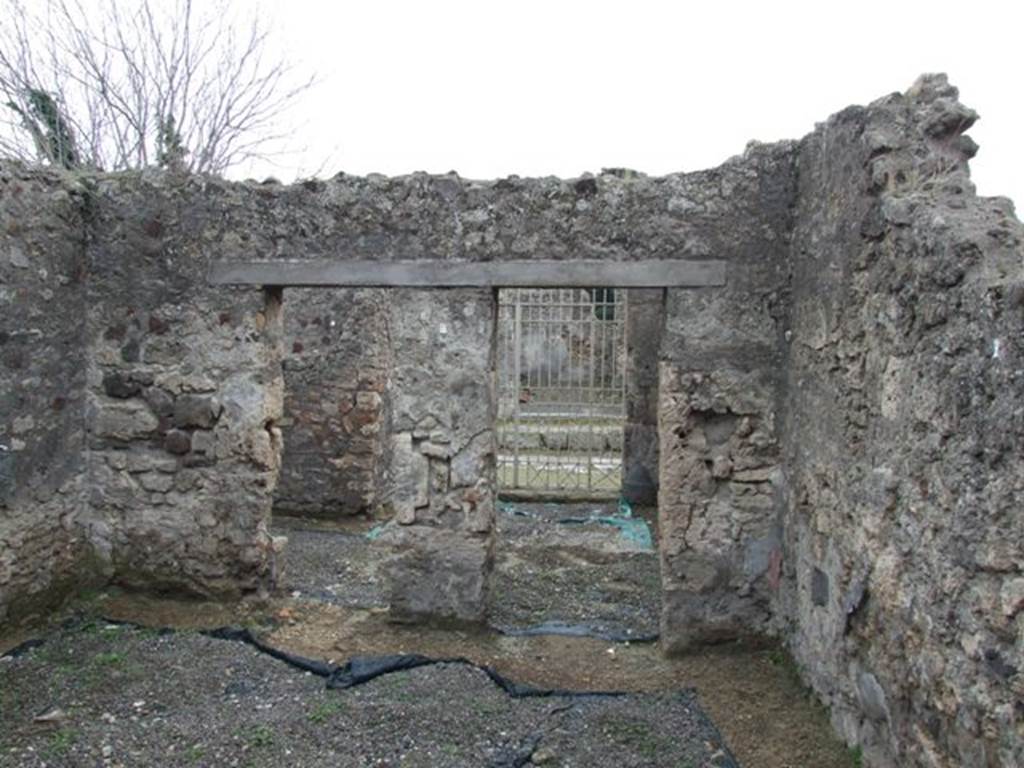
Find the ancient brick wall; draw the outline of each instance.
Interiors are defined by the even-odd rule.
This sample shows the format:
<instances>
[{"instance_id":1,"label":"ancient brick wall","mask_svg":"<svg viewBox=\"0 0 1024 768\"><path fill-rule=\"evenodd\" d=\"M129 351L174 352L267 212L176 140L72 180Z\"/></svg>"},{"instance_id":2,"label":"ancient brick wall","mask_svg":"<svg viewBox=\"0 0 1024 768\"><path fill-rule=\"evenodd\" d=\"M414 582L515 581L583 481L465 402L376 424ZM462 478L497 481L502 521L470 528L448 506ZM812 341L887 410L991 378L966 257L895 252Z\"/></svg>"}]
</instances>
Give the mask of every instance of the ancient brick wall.
<instances>
[{"instance_id":1,"label":"ancient brick wall","mask_svg":"<svg viewBox=\"0 0 1024 768\"><path fill-rule=\"evenodd\" d=\"M44 612L70 588L88 583L87 553L80 526L83 503L83 402L85 387L85 358L81 320L85 313L84 282L86 271L84 256L86 187L68 184L62 175L31 171L14 164L0 168L0 620Z\"/></svg>"},{"instance_id":2,"label":"ancient brick wall","mask_svg":"<svg viewBox=\"0 0 1024 768\"><path fill-rule=\"evenodd\" d=\"M286 289L283 302L284 344L284 416L280 425L284 442L280 475L274 498L276 512L330 518L372 513L379 508L385 441L385 394L391 347L387 329L387 295L386 291L334 288Z\"/></svg>"},{"instance_id":3,"label":"ancient brick wall","mask_svg":"<svg viewBox=\"0 0 1024 768\"><path fill-rule=\"evenodd\" d=\"M1024 285L1022 271L1024 232L1008 200L975 198L965 163L976 147L963 133L976 118L942 77L929 77L904 95L893 95L864 108L849 108L830 119L802 142L799 161L800 194L792 262L792 306L785 360L784 463L787 481L786 554L781 604L788 637L805 677L830 708L834 725L852 743L862 744L867 765L1012 766L1024 764L1021 711L1024 622L1024 516L1019 505L1024 495Z\"/></svg>"}]
</instances>

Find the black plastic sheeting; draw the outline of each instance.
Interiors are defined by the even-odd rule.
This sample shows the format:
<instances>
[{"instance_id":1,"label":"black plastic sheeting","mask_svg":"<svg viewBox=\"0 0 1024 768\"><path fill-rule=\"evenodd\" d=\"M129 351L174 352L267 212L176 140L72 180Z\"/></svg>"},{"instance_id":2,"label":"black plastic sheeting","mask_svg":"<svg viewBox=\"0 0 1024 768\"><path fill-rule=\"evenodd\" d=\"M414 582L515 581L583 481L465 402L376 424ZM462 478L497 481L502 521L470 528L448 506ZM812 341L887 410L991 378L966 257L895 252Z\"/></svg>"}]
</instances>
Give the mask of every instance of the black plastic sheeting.
<instances>
[{"instance_id":1,"label":"black plastic sheeting","mask_svg":"<svg viewBox=\"0 0 1024 768\"><path fill-rule=\"evenodd\" d=\"M38 638L34 638L21 643L3 654L0 654L0 658L17 658L26 654L31 650L44 644L45 640Z\"/></svg>"},{"instance_id":2,"label":"black plastic sheeting","mask_svg":"<svg viewBox=\"0 0 1024 768\"><path fill-rule=\"evenodd\" d=\"M560 697L573 698L626 696L626 691L576 691L564 689L547 689L514 682L487 665L480 665L464 657L433 658L417 654L406 654L355 656L342 665L334 665L289 653L265 643L248 629L233 627L223 627L198 632L203 635L216 639L245 643L268 655L297 669L326 679L328 689L346 689L361 685L383 675L435 664L461 664L471 666L484 672L492 682L513 698L540 697ZM43 638L35 638L24 642L0 656L16 658L45 643ZM103 618L104 623L141 629L153 629L134 622ZM550 625L538 625L538 627L520 631L512 630L505 633L527 635L553 633L542 629ZM176 630L169 628L158 628L159 634L174 634ZM575 632L573 625L563 625L567 628L566 635ZM74 627L73 621L64 624L66 629ZM587 636L582 630L572 636Z\"/></svg>"},{"instance_id":3,"label":"black plastic sheeting","mask_svg":"<svg viewBox=\"0 0 1024 768\"><path fill-rule=\"evenodd\" d=\"M304 671L326 678L327 689L348 689L368 682L380 676L435 664L464 664L483 671L491 681L512 698L555 697L570 700L568 705L551 710L549 716L572 708L572 700L629 696L634 694L618 691L577 691L562 689L545 689L517 683L508 679L489 666L477 664L463 657L433 658L417 654L403 654L353 657L343 665L335 666L287 653L263 643L247 629L223 628L201 633L211 637L246 643L271 656ZM524 768L532 764L532 757L545 736L542 732L527 735L520 743L508 747L491 761L487 768ZM715 725L705 716L707 726L715 735L722 750L717 766L721 768L740 768L725 745L725 741Z\"/></svg>"},{"instance_id":4,"label":"black plastic sheeting","mask_svg":"<svg viewBox=\"0 0 1024 768\"><path fill-rule=\"evenodd\" d=\"M487 665L480 665L463 657L433 658L417 654L402 654L353 657L343 665L334 665L282 651L262 641L248 629L233 627L222 627L198 633L216 639L244 643L299 670L324 678L328 689L348 689L364 684L384 675L436 664L464 664L480 670L496 685L512 698L555 697L570 700L568 705L554 709L549 715L570 709L572 700L628 696L633 694L621 691L576 691L564 689L547 689L514 682ZM519 744L509 747L495 758L487 768L522 768L531 764L531 759L543 738L542 732L526 736ZM44 638L33 638L2 654L0 658L17 658L46 643ZM152 627L129 621L101 618L105 623L153 631ZM740 768L734 757L726 752L721 757L727 761L719 763L720 768ZM718 743L726 750L725 741L713 723L708 719L708 725L718 737ZM157 632L162 635L176 634L177 630L170 628L157 628ZM61 625L66 629L74 628L81 621L73 619ZM538 629L550 625L538 625L537 631L531 634L551 634ZM572 630L575 625L561 625ZM524 630L521 634L529 634L532 630Z\"/></svg>"},{"instance_id":5,"label":"black plastic sheeting","mask_svg":"<svg viewBox=\"0 0 1024 768\"><path fill-rule=\"evenodd\" d=\"M574 691L562 689L544 689L511 681L489 666L477 664L463 657L434 658L416 654L400 654L351 657L343 666L332 665L285 652L264 643L247 629L225 627L201 632L209 637L246 643L275 658L301 670L326 678L326 686L330 689L347 689L361 685L383 675L435 664L461 664L471 666L484 672L492 682L513 698L540 697L566 697L573 698L626 696L627 692L611 691Z\"/></svg>"}]
</instances>

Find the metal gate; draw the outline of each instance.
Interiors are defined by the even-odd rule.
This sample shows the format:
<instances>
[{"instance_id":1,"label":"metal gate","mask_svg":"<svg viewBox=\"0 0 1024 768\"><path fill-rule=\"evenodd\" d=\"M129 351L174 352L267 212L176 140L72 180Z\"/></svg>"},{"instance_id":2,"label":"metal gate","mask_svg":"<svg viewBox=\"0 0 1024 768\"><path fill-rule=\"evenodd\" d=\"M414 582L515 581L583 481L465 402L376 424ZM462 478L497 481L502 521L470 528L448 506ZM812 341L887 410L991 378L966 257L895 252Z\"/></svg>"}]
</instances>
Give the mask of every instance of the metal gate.
<instances>
[{"instance_id":1,"label":"metal gate","mask_svg":"<svg viewBox=\"0 0 1024 768\"><path fill-rule=\"evenodd\" d=\"M612 288L533 289L521 288L499 290L499 364L498 475L500 490L523 496L617 496L621 486L623 433L625 411L626 321L627 314L626 291Z\"/></svg>"}]
</instances>

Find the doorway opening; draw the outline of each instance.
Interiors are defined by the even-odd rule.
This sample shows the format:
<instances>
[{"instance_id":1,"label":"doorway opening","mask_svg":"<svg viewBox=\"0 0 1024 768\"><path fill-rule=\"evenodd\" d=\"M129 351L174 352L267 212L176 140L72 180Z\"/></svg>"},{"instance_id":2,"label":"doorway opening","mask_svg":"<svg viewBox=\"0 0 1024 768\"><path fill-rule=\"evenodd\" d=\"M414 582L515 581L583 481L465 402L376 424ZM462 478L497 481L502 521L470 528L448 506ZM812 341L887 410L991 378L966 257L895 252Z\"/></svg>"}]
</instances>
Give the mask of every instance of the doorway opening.
<instances>
[{"instance_id":1,"label":"doorway opening","mask_svg":"<svg viewBox=\"0 0 1024 768\"><path fill-rule=\"evenodd\" d=\"M499 496L491 623L507 633L544 633L589 635L611 640L645 640L657 636L660 605L660 573L655 546L655 509L633 507L623 498L624 452L629 402L636 388L629 383L629 291L613 287L499 288L497 292L497 479Z\"/></svg>"},{"instance_id":2,"label":"doorway opening","mask_svg":"<svg viewBox=\"0 0 1024 768\"><path fill-rule=\"evenodd\" d=\"M627 291L606 288L507 288L498 290L498 482L500 494L508 498L557 499L565 501L618 498L622 485L623 446L626 411L626 357Z\"/></svg>"},{"instance_id":3,"label":"doorway opening","mask_svg":"<svg viewBox=\"0 0 1024 768\"><path fill-rule=\"evenodd\" d=\"M651 640L657 635L661 601L655 508L641 505L628 493L633 466L647 466L648 455L636 448L638 428L649 423L637 407L651 402L649 370L656 358L662 294L618 287L473 290L289 287L284 290L284 458L272 528L289 539L283 585L299 601L372 615L390 606L392 546L410 522L399 517L396 502L408 500L414 514L428 519L458 472L467 475L463 459L482 450L496 469L499 497L493 514L487 600L488 623L505 634L583 634L611 640ZM457 520L460 511L447 508L440 513Z\"/></svg>"}]
</instances>

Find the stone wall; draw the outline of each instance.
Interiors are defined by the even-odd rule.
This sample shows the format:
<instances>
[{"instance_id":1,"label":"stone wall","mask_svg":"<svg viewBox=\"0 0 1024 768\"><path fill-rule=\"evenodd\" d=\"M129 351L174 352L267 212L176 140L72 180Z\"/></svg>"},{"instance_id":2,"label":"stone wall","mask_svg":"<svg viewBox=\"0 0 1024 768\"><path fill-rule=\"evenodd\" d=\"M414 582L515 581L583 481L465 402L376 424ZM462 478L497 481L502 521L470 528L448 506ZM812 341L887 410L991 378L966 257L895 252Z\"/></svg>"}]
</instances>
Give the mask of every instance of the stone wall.
<instances>
[{"instance_id":1,"label":"stone wall","mask_svg":"<svg viewBox=\"0 0 1024 768\"><path fill-rule=\"evenodd\" d=\"M492 556L496 485L496 420L495 341L496 297L493 291L467 289L432 291L404 289L391 292L390 322L393 360L388 389L389 442L383 504L400 529L388 539L395 552L389 567L391 615L397 620L412 620L427 618L476 623L485 618Z\"/></svg>"},{"instance_id":2,"label":"stone wall","mask_svg":"<svg viewBox=\"0 0 1024 768\"><path fill-rule=\"evenodd\" d=\"M663 594L662 646L671 653L702 643L722 641L769 630L772 588L781 555L778 436L775 423L781 329L779 321L785 303L792 199L795 193L794 144L756 147L717 170L687 197L693 215L730 211L733 223L732 239L714 254L728 261L726 287L668 290L659 387L658 432L660 444L659 515Z\"/></svg>"},{"instance_id":3,"label":"stone wall","mask_svg":"<svg viewBox=\"0 0 1024 768\"><path fill-rule=\"evenodd\" d=\"M838 113L802 142L799 159L800 190L792 255L792 299L786 345L783 434L787 496L785 569L780 603L786 634L807 680L830 708L833 722L845 739L862 745L868 766L1014 766L1024 764L1022 721L1024 646L1024 457L1024 285L1022 271L1024 232L1008 200L976 198L965 165L976 147L964 133L976 118L942 77L928 77L904 94Z\"/></svg>"},{"instance_id":4,"label":"stone wall","mask_svg":"<svg viewBox=\"0 0 1024 768\"><path fill-rule=\"evenodd\" d=\"M664 632L669 647L680 648L693 639L760 629L768 618L763 583L778 537L773 528L777 511L765 467L772 465L772 390L778 355L762 354L765 345L777 350L772 319L765 325L761 314L738 330L730 330L750 305L767 312L784 280L793 195L793 144L751 145L744 154L713 170L654 178L623 170L573 180L512 178L487 182L421 174L398 178L345 176L289 187L277 185L223 185L212 198L226 220L217 254L225 260L339 258L374 260L419 259L463 260L604 258L611 260L721 258L731 263L727 298L716 298L716 292L673 291L669 299L665 355L682 373L713 370L723 352L727 363L762 388L752 438L759 445L737 445L736 455L762 451L767 458L743 458L741 470L762 472L756 483L746 475L722 479L740 501L722 498L717 512L733 516L733 506L758 508L742 526L733 524L729 546L716 540L692 547L684 533L692 504L687 478L671 474L663 485L662 527L672 534L664 539L667 580ZM389 379L380 416L388 437L377 503L407 526L395 551L403 565L392 571L394 615L437 615L461 620L481 617L490 558L483 520L456 526L449 521L471 519L461 512L437 517L436 502L451 495L447 489L427 499L428 475L443 470L446 448L401 424L401 392L414 393L413 401L482 405L488 401L479 387L491 370L477 354L489 337L469 338L477 352L459 361L478 383L468 389L429 359L460 348L459 335L438 336L436 330L459 316L434 294L389 294L392 317ZM645 492L650 498L656 410L651 403L657 371L648 351L631 362L647 369L650 376L632 391L627 470L647 470ZM682 582L689 562L706 549L729 567L726 581L696 593ZM403 603L420 584L435 602ZM491 429L494 417L471 411L476 430ZM474 459L493 489L488 459L474 448ZM660 329L664 322L660 300L647 325ZM704 335L702 359L690 357ZM448 592L437 591L444 583L462 584ZM393 324L412 317L404 332ZM445 574L462 573L450 583ZM716 324L713 314L727 311Z\"/></svg>"},{"instance_id":5,"label":"stone wall","mask_svg":"<svg viewBox=\"0 0 1024 768\"><path fill-rule=\"evenodd\" d=\"M88 528L90 541L116 581L129 586L170 589L208 595L229 595L265 588L273 583L275 545L267 530L279 462L282 379L280 360L281 291L213 288L205 280L210 259L215 257L225 226L205 180L161 174L126 174L95 179L89 242L86 327L87 367Z\"/></svg>"},{"instance_id":6,"label":"stone wall","mask_svg":"<svg viewBox=\"0 0 1024 768\"><path fill-rule=\"evenodd\" d=\"M657 501L659 468L657 423L659 364L665 320L665 291L661 289L633 289L628 292L628 314L626 332L626 408L622 450L623 455L622 494L629 503L640 505L655 505Z\"/></svg>"},{"instance_id":7,"label":"stone wall","mask_svg":"<svg viewBox=\"0 0 1024 768\"><path fill-rule=\"evenodd\" d=\"M717 169L655 178L618 170L578 179L463 180L454 175L331 179L294 185L235 183L157 173L83 176L0 167L0 621L93 576L143 588L234 595L273 586L279 546L266 531L279 471L283 390L287 376L290 450L276 502L325 515L376 509L395 518L385 537L393 618L481 622L487 608L494 514L494 292L478 290L272 290L212 288L205 279L212 260L335 259L722 259L728 264L725 287L666 291L643 321L652 329L634 351L626 461L658 482L663 597L662 638L668 652L748 634L781 634L844 737L863 746L868 765L1009 766L1024 763L1021 670L1024 659L1024 465L1023 230L1008 201L976 199L965 167L976 146L962 134L975 119L943 79L932 76L902 95L842 111L798 144L755 145Z\"/></svg>"},{"instance_id":8,"label":"stone wall","mask_svg":"<svg viewBox=\"0 0 1024 768\"><path fill-rule=\"evenodd\" d=\"M281 426L284 443L279 480L273 504L276 512L330 518L372 513L379 507L383 468L382 457L387 436L382 428L385 417L384 393L389 370L391 345L387 330L387 291L331 288L287 289L284 295L284 415Z\"/></svg>"},{"instance_id":9,"label":"stone wall","mask_svg":"<svg viewBox=\"0 0 1024 768\"><path fill-rule=\"evenodd\" d=\"M81 319L85 313L84 282L86 275L84 256L86 187L68 184L62 175L32 171L13 165L0 167L0 623L27 613L42 613L69 588L89 582L87 556L80 525L83 502L83 412L85 357Z\"/></svg>"}]
</instances>

